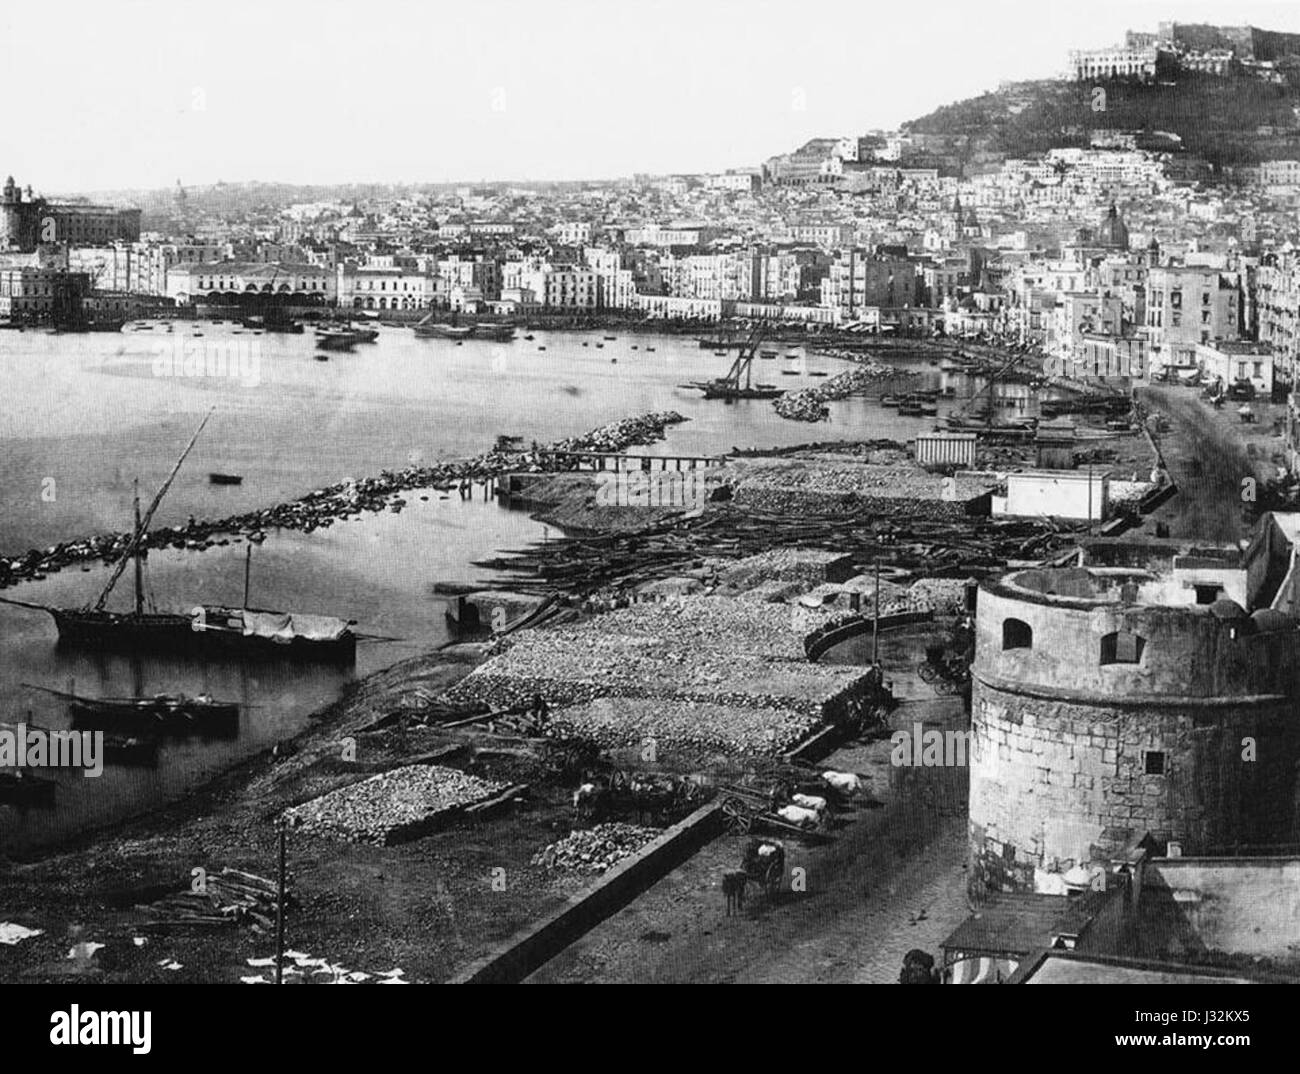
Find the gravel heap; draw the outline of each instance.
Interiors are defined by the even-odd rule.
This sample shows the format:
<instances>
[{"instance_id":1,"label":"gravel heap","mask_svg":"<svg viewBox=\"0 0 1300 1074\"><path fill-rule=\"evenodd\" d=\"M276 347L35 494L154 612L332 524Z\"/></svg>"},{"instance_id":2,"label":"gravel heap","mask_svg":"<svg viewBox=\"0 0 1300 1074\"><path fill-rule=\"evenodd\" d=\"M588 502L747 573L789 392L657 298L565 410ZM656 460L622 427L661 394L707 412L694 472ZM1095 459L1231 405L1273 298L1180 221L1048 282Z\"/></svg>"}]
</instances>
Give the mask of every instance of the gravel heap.
<instances>
[{"instance_id":1,"label":"gravel heap","mask_svg":"<svg viewBox=\"0 0 1300 1074\"><path fill-rule=\"evenodd\" d=\"M292 827L307 833L324 835L351 842L387 845L418 835L433 818L490 797L506 788L506 784L482 779L454 769L433 765L411 765L377 775L331 792L285 811L285 816Z\"/></svg>"},{"instance_id":2,"label":"gravel heap","mask_svg":"<svg viewBox=\"0 0 1300 1074\"><path fill-rule=\"evenodd\" d=\"M580 734L607 749L642 746L650 739L693 754L758 755L784 751L808 736L821 723L818 714L782 707L761 707L690 701L622 697L601 698L565 709L562 718Z\"/></svg>"},{"instance_id":3,"label":"gravel heap","mask_svg":"<svg viewBox=\"0 0 1300 1074\"><path fill-rule=\"evenodd\" d=\"M602 823L588 830L576 830L557 842L548 845L532 858L532 864L551 870L596 874L602 873L638 851L661 833L657 830L624 823Z\"/></svg>"},{"instance_id":4,"label":"gravel heap","mask_svg":"<svg viewBox=\"0 0 1300 1074\"><path fill-rule=\"evenodd\" d=\"M505 639L496 654L453 687L446 699L453 703L483 703L497 709L526 703L539 693L553 706L580 705L602 698L636 698L732 707L749 711L754 726L724 722L704 736L714 748L774 750L820 720L830 718L863 689L864 669L808 663L802 642L810 621L820 621L797 608L712 596L631 605L572 626L523 630ZM677 719L658 729L664 741L695 745L688 725ZM635 737L647 733L640 717L632 716ZM762 731L773 727L773 737Z\"/></svg>"}]
</instances>

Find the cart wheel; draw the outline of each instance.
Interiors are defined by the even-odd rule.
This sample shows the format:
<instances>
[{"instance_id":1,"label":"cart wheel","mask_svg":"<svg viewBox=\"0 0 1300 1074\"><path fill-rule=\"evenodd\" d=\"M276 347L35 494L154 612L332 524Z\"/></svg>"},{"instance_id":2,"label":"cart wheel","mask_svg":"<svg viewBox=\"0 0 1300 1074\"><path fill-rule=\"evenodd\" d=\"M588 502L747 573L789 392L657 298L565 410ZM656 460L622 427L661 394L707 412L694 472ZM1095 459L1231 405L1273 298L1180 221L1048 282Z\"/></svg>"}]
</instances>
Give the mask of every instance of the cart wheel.
<instances>
[{"instance_id":1,"label":"cart wheel","mask_svg":"<svg viewBox=\"0 0 1300 1074\"><path fill-rule=\"evenodd\" d=\"M937 670L931 662L926 661L918 665L918 673L923 681L927 683L933 683L938 676Z\"/></svg>"},{"instance_id":2,"label":"cart wheel","mask_svg":"<svg viewBox=\"0 0 1300 1074\"><path fill-rule=\"evenodd\" d=\"M764 879L766 892L769 898L774 898L780 890L784 874L784 863L773 862L769 867Z\"/></svg>"},{"instance_id":3,"label":"cart wheel","mask_svg":"<svg viewBox=\"0 0 1300 1074\"><path fill-rule=\"evenodd\" d=\"M611 774L609 778L609 787L611 791L618 792L627 792L630 788L630 780L626 772L621 769L615 769Z\"/></svg>"},{"instance_id":4,"label":"cart wheel","mask_svg":"<svg viewBox=\"0 0 1300 1074\"><path fill-rule=\"evenodd\" d=\"M752 824L752 818L746 805L741 799L734 797L729 797L723 800L722 807L726 830L734 834L744 834L748 832Z\"/></svg>"},{"instance_id":5,"label":"cart wheel","mask_svg":"<svg viewBox=\"0 0 1300 1074\"><path fill-rule=\"evenodd\" d=\"M961 689L960 684L952 680L944 678L939 680L932 685L937 693L943 696L949 696L957 694Z\"/></svg>"}]
</instances>

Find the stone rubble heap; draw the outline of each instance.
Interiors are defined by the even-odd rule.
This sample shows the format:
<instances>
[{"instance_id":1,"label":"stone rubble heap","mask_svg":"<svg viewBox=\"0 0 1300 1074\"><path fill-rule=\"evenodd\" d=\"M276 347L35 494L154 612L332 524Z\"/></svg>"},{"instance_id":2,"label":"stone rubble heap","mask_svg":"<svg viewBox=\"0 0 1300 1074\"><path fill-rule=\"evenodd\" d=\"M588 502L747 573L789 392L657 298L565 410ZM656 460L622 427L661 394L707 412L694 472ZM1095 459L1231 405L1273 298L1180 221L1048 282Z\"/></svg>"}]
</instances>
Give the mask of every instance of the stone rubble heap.
<instances>
[{"instance_id":1,"label":"stone rubble heap","mask_svg":"<svg viewBox=\"0 0 1300 1074\"><path fill-rule=\"evenodd\" d=\"M587 830L576 830L557 842L548 845L532 858L532 864L549 870L596 874L602 873L638 851L661 833L655 829L615 822L601 824Z\"/></svg>"},{"instance_id":2,"label":"stone rubble heap","mask_svg":"<svg viewBox=\"0 0 1300 1074\"><path fill-rule=\"evenodd\" d=\"M859 367L837 375L814 387L786 393L774 400L773 407L780 416L789 420L812 422L824 420L829 417L829 409L825 404L829 401L842 399L867 390L875 380L896 373L893 368L865 358Z\"/></svg>"},{"instance_id":3,"label":"stone rubble heap","mask_svg":"<svg viewBox=\"0 0 1300 1074\"><path fill-rule=\"evenodd\" d=\"M753 603L721 596L687 597L664 602L635 604L572 626L523 630L502 641L495 654L447 693L449 702L484 703L496 710L526 704L538 693L552 706L582 705L600 698L643 699L711 706L712 724L702 736L712 748L777 751L822 720L832 718L862 687L864 669L808 663L804 650L802 624L791 607ZM653 707L627 706L632 736L657 733L666 741L698 746L686 720L653 719ZM612 719L602 714L587 717L607 727ZM616 715L625 711L617 703L611 711Z\"/></svg>"},{"instance_id":4,"label":"stone rubble heap","mask_svg":"<svg viewBox=\"0 0 1300 1074\"><path fill-rule=\"evenodd\" d=\"M291 827L301 832L323 835L349 842L387 845L417 833L436 818L490 797L505 789L507 785L467 774L455 769L434 765L411 765L383 773L333 791L285 811L284 815Z\"/></svg>"},{"instance_id":5,"label":"stone rubble heap","mask_svg":"<svg viewBox=\"0 0 1300 1074\"><path fill-rule=\"evenodd\" d=\"M649 742L694 754L761 755L786 751L811 734L821 724L819 714L776 705L768 707L658 698L604 697L563 710L563 723L605 749L643 747Z\"/></svg>"},{"instance_id":6,"label":"stone rubble heap","mask_svg":"<svg viewBox=\"0 0 1300 1074\"><path fill-rule=\"evenodd\" d=\"M397 471L384 470L376 477L350 479L307 494L301 499L219 520L194 520L184 525L152 528L141 545L145 548L201 549L230 543L228 535L246 536L252 542L265 540L265 531L280 527L309 533L366 512L400 511L408 502L399 493L426 488L446 490L466 482L478 482L511 472L542 472L548 465L539 453L493 450L472 458L428 466L412 465ZM99 559L113 563L129 549L132 533L117 533L72 540L10 558L0 557L0 588L53 573L70 564ZM578 437L562 440L550 446L552 450L613 452L662 440L666 426L688 420L677 412L651 413L613 422Z\"/></svg>"}]
</instances>

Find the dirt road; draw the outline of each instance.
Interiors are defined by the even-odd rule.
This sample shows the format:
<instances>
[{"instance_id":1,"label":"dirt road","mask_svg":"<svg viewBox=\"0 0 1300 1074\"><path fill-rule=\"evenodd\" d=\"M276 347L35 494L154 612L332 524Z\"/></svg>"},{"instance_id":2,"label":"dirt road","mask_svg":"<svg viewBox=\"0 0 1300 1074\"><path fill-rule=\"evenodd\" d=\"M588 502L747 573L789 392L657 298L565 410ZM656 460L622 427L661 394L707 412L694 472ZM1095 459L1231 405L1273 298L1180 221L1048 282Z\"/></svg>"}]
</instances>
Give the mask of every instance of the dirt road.
<instances>
[{"instance_id":1,"label":"dirt road","mask_svg":"<svg viewBox=\"0 0 1300 1074\"><path fill-rule=\"evenodd\" d=\"M1180 492L1151 515L1153 522L1168 523L1171 536L1232 543L1244 535L1247 526L1243 519L1242 478L1257 476L1254 462L1248 456L1244 439L1217 413L1189 388L1152 385L1139 391L1139 400L1171 421L1172 431L1159 439L1166 464Z\"/></svg>"},{"instance_id":2,"label":"dirt road","mask_svg":"<svg viewBox=\"0 0 1300 1074\"><path fill-rule=\"evenodd\" d=\"M894 983L907 950L920 947L939 957L939 944L965 917L967 771L964 767L898 768L890 765L890 741L884 738L869 745L835 752L825 766L869 775L872 796L879 806L862 811L825 846L809 848L787 839L789 869L804 869L804 891L792 890L789 870L784 890L772 899L751 890L744 913L727 919L720 887L722 872L738 867L745 839L723 836L531 976L533 982L579 982ZM882 655L897 680L897 694L908 699L891 717L892 728L911 731L915 720L929 727L963 728L966 722L959 699L935 699L933 690L896 668L914 667L918 637L890 639Z\"/></svg>"}]
</instances>

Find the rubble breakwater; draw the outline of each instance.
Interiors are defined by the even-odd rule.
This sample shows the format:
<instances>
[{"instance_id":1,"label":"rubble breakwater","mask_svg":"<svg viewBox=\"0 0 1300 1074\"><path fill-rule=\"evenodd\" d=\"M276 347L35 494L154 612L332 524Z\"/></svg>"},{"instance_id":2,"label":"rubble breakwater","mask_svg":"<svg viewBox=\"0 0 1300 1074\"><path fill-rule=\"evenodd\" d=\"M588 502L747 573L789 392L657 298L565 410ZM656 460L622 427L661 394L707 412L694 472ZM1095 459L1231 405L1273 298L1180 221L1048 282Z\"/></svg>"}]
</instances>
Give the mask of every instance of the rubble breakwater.
<instances>
[{"instance_id":1,"label":"rubble breakwater","mask_svg":"<svg viewBox=\"0 0 1300 1074\"><path fill-rule=\"evenodd\" d=\"M783 394L773 401L774 408L780 416L789 420L815 422L828 419L830 411L825 404L830 401L842 399L863 392L871 386L873 382L888 376L895 376L898 370L870 359L855 358L859 363L858 367L839 374L817 386Z\"/></svg>"},{"instance_id":2,"label":"rubble breakwater","mask_svg":"<svg viewBox=\"0 0 1300 1074\"><path fill-rule=\"evenodd\" d=\"M306 494L297 500L217 520L189 520L186 524L149 530L141 543L142 549L200 549L229 544L232 536L260 543L269 529L290 529L308 533L366 512L399 511L407 504L401 493L419 489L449 490L492 479L510 473L551 471L560 466L545 452L615 452L663 439L667 426L689 420L679 413L669 411L622 419L578 436L528 450L494 450L466 459L429 466L412 465L399 470L384 470L377 476L347 480ZM11 557L0 557L0 589L28 580L38 580L67 566L95 560L113 562L126 553L134 536L130 533L115 533L76 539Z\"/></svg>"}]
</instances>

